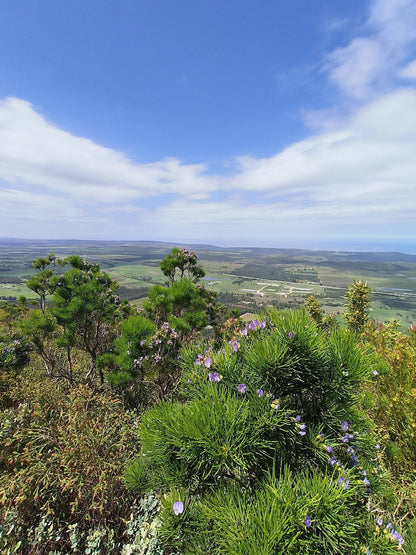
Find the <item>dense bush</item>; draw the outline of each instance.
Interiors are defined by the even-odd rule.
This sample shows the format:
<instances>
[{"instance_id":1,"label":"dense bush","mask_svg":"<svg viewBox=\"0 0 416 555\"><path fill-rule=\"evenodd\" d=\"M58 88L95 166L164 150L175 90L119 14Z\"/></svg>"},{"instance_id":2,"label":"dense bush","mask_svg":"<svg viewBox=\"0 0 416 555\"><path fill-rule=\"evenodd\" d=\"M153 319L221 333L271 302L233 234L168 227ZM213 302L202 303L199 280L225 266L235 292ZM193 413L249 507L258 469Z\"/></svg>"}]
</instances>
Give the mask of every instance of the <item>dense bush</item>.
<instances>
[{"instance_id":1,"label":"dense bush","mask_svg":"<svg viewBox=\"0 0 416 555\"><path fill-rule=\"evenodd\" d=\"M80 386L61 398L50 398L48 403L27 403L1 414L1 441L3 448L0 454L0 500L2 508L2 533L0 543L4 552L18 543L25 552L36 552L37 543L44 549L67 549L71 542L70 533L76 524L80 550L89 530L106 529L105 535L111 534L114 542L119 541L124 532L125 526L124 520L130 516L133 496L126 491L121 481L121 474L126 461L135 452L135 445L133 441L136 418L125 411L118 400L95 392L85 386ZM39 535L39 526L47 526L51 536Z\"/></svg>"},{"instance_id":2,"label":"dense bush","mask_svg":"<svg viewBox=\"0 0 416 555\"><path fill-rule=\"evenodd\" d=\"M363 354L354 336L347 331L321 329L305 312L271 313L266 321L255 321L241 328L216 351L191 345L182 352L184 370L182 402L160 404L146 413L139 428L141 455L129 465L125 474L126 483L141 493L155 489L165 493L162 502L160 538L166 549L184 553L323 553L334 554L350 552L394 553L403 541L402 535L390 526L384 534L376 524L378 500L388 491L387 474L378 466L379 450L370 420L356 407L361 385L371 376L374 359Z\"/></svg>"}]
</instances>

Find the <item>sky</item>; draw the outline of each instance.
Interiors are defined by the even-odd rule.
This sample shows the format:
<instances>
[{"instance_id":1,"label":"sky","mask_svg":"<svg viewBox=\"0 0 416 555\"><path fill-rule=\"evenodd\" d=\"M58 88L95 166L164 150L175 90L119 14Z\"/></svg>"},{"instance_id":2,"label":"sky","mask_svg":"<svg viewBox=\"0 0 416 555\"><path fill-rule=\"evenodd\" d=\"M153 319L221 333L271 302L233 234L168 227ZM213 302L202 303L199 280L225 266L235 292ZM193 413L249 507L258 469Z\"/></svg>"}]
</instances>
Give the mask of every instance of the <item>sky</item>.
<instances>
[{"instance_id":1,"label":"sky","mask_svg":"<svg viewBox=\"0 0 416 555\"><path fill-rule=\"evenodd\" d=\"M347 250L399 250L416 254L416 0L197 0L4 0L0 0L0 237L56 239L157 240L176 243Z\"/></svg>"}]
</instances>

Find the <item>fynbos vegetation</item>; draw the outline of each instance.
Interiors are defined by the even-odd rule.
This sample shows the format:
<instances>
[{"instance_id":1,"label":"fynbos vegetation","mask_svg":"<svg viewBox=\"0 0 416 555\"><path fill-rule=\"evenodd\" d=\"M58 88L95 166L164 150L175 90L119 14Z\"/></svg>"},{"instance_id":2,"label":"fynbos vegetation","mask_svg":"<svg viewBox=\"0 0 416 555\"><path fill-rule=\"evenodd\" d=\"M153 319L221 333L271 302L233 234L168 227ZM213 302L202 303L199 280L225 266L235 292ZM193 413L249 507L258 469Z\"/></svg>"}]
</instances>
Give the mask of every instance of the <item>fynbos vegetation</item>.
<instances>
[{"instance_id":1,"label":"fynbos vegetation","mask_svg":"<svg viewBox=\"0 0 416 555\"><path fill-rule=\"evenodd\" d=\"M73 255L59 260L52 254L34 261L35 272L26 284L39 297L36 307L23 299L17 304L4 304L1 309L0 336L1 451L0 456L0 550L7 554L73 553L106 554L232 554L236 555L313 554L416 554L416 330L403 335L396 321L381 325L369 318L371 290L363 281L354 281L345 296L345 326L323 311L320 299L309 295L306 306L295 310L268 309L247 320L219 305L216 294L200 284L205 274L194 252L175 248L159 264L167 283L152 285L141 309L118 299L116 282L96 264Z\"/></svg>"}]
</instances>

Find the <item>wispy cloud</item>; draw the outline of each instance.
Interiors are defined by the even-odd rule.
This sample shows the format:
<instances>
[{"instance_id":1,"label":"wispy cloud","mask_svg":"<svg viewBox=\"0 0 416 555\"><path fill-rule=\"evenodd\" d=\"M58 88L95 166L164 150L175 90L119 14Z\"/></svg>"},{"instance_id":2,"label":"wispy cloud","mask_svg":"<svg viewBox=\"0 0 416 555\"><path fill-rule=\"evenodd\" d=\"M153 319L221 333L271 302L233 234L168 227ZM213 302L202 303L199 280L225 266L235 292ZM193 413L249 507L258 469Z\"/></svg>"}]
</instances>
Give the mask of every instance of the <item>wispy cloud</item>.
<instances>
[{"instance_id":1,"label":"wispy cloud","mask_svg":"<svg viewBox=\"0 0 416 555\"><path fill-rule=\"evenodd\" d=\"M0 178L10 183L23 185L28 184L42 187L49 191L64 193L80 200L95 200L101 202L114 202L175 192L179 194L193 194L212 191L216 188L215 179L204 175L205 168L204 164L190 165L182 165L179 160L171 158L148 164L135 164L123 154L99 145L88 139L75 136L55 126L39 114L28 101L16 98L8 98L0 103Z\"/></svg>"},{"instance_id":2,"label":"wispy cloud","mask_svg":"<svg viewBox=\"0 0 416 555\"><path fill-rule=\"evenodd\" d=\"M361 101L370 99L375 94L389 90L394 84L393 75L409 54L408 49L416 45L416 3L412 0L372 0L370 10L365 29L366 35L353 38L346 46L336 49L327 56L326 67L329 79L346 97Z\"/></svg>"}]
</instances>

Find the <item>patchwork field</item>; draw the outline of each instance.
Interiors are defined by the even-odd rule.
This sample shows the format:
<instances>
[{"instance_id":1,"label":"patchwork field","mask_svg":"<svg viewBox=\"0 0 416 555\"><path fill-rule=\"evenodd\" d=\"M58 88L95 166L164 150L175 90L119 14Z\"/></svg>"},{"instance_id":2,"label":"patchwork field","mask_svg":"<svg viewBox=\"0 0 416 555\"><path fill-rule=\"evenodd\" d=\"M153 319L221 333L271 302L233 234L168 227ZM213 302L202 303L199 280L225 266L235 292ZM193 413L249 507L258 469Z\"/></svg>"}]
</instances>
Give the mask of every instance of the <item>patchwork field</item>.
<instances>
[{"instance_id":1,"label":"patchwork field","mask_svg":"<svg viewBox=\"0 0 416 555\"><path fill-rule=\"evenodd\" d=\"M243 312L252 312L268 306L287 308L303 305L306 297L312 294L320 298L326 312L340 315L343 310L345 290L353 280L362 279L373 289L372 316L378 321L386 321L393 318L401 320L403 330L416 320L416 256L397 253L378 253L311 251L288 249L229 249L200 245L191 247L197 254L206 274L203 284L217 292L220 302L238 308ZM29 298L35 298L34 293L26 288L25 281L33 272L32 260L51 251L59 257L77 254L100 264L120 285L120 296L140 305L151 285L164 283L165 279L159 268L159 261L176 245L164 243L134 242L106 242L22 241L2 240L0 244L0 300L13 301L23 295Z\"/></svg>"}]
</instances>

